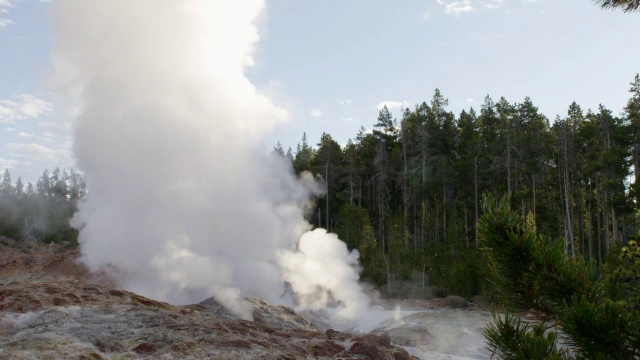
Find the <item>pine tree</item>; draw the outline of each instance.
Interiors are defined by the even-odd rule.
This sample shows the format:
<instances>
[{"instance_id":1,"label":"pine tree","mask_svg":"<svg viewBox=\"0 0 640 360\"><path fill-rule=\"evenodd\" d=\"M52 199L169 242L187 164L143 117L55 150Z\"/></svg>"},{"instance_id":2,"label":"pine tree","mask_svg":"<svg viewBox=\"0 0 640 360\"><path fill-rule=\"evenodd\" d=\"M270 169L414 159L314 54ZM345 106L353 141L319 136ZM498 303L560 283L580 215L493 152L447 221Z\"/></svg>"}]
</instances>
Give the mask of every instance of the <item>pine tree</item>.
<instances>
[{"instance_id":1,"label":"pine tree","mask_svg":"<svg viewBox=\"0 0 640 360\"><path fill-rule=\"evenodd\" d=\"M15 193L16 197L21 198L24 194L24 183L22 179L22 177L18 177L17 182L16 180Z\"/></svg>"},{"instance_id":2,"label":"pine tree","mask_svg":"<svg viewBox=\"0 0 640 360\"><path fill-rule=\"evenodd\" d=\"M283 148L279 140L275 146L274 145L273 153L282 157L286 156Z\"/></svg>"},{"instance_id":3,"label":"pine tree","mask_svg":"<svg viewBox=\"0 0 640 360\"><path fill-rule=\"evenodd\" d=\"M50 195L51 185L50 172L46 169L45 168L42 175L36 184L36 190L38 194L39 195L45 197Z\"/></svg>"},{"instance_id":4,"label":"pine tree","mask_svg":"<svg viewBox=\"0 0 640 360\"><path fill-rule=\"evenodd\" d=\"M480 141L478 124L475 111L471 108L469 113L463 110L458 119L458 136L456 148L458 156L458 160L456 163L456 174L454 179L464 201L465 225L465 239L469 244L469 238L473 239L474 246L477 246L477 234L475 228L478 218L479 211L478 175L477 163L480 149Z\"/></svg>"},{"instance_id":5,"label":"pine tree","mask_svg":"<svg viewBox=\"0 0 640 360\"><path fill-rule=\"evenodd\" d=\"M298 174L305 170L310 170L311 162L314 156L314 152L312 148L308 144L307 137L306 133L303 133L302 142L301 144L298 144L297 149L294 160L294 169Z\"/></svg>"},{"instance_id":6,"label":"pine tree","mask_svg":"<svg viewBox=\"0 0 640 360\"><path fill-rule=\"evenodd\" d=\"M5 196L6 197L13 194L14 190L12 183L11 176L9 169L6 169L2 178L2 182L0 186L1 191L4 197Z\"/></svg>"},{"instance_id":7,"label":"pine tree","mask_svg":"<svg viewBox=\"0 0 640 360\"><path fill-rule=\"evenodd\" d=\"M581 359L636 359L640 354L640 317L628 311L626 302L613 301L605 291L604 280L596 271L595 263L586 261L579 255L574 258L567 257L563 252L563 243L539 234L534 227L525 225L519 214L511 209L509 197L504 197L498 203L491 195L483 198L483 215L478 223L481 244L486 252L489 263L489 276L496 292L496 297L507 311L504 318L494 314L494 321L486 327L484 333L490 351L505 359L562 359L575 357ZM527 310L534 320L524 321L514 314ZM563 337L563 346L556 343L560 332Z\"/></svg>"},{"instance_id":8,"label":"pine tree","mask_svg":"<svg viewBox=\"0 0 640 360\"><path fill-rule=\"evenodd\" d=\"M634 181L632 187L632 189L636 204L636 209L640 209L640 77L637 73L631 85L629 92L633 95L628 101L624 110L629 123L632 140L632 145L631 149L634 169Z\"/></svg>"},{"instance_id":9,"label":"pine tree","mask_svg":"<svg viewBox=\"0 0 640 360\"><path fill-rule=\"evenodd\" d=\"M634 11L638 11L640 8L640 0L595 0L595 3L600 5L604 9L622 9L625 13Z\"/></svg>"},{"instance_id":10,"label":"pine tree","mask_svg":"<svg viewBox=\"0 0 640 360\"><path fill-rule=\"evenodd\" d=\"M334 218L340 206L337 201L337 196L340 191L340 184L338 181L341 177L343 171L342 156L342 150L339 144L327 133L323 133L318 144L318 148L313 158L311 165L313 172L322 176L327 185L327 190L324 200L324 204L319 203L319 206L324 205L324 223L319 223L318 226L322 226L330 231L333 226Z\"/></svg>"}]
</instances>

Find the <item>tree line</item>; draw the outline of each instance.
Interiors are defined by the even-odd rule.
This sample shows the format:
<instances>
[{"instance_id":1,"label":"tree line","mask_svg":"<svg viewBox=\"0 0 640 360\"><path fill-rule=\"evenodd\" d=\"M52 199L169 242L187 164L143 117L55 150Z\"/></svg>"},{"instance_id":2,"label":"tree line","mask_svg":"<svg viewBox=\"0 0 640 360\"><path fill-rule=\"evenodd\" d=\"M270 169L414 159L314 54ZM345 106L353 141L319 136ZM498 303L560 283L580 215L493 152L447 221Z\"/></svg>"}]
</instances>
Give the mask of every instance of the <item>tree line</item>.
<instances>
[{"instance_id":1,"label":"tree line","mask_svg":"<svg viewBox=\"0 0 640 360\"><path fill-rule=\"evenodd\" d=\"M57 167L52 173L45 169L35 185L30 182L25 183L20 176L13 184L10 170L6 169L1 179L0 188L0 234L13 239L38 243L55 243L71 245L77 245L77 230L72 228L69 222L77 208L78 202L85 199L87 192L85 180L81 174L73 170L61 170Z\"/></svg>"},{"instance_id":2,"label":"tree line","mask_svg":"<svg viewBox=\"0 0 640 360\"><path fill-rule=\"evenodd\" d=\"M479 255L477 223L480 216L480 200L483 193L506 194L523 219L530 218L541 233L563 242L563 252L572 258L579 255L602 264L610 253L636 235L638 222L637 213L640 195L640 79L637 74L631 84L629 99L623 113L616 115L602 104L595 110L584 110L575 102L569 105L566 116L557 116L553 122L543 115L527 96L521 103L513 103L502 97L497 102L487 95L478 113L475 109L464 110L457 116L447 109L448 101L437 88L431 100L402 110L398 119L385 107L380 111L372 132L363 128L342 147L325 132L316 147L311 146L305 134L295 150L284 151L279 142L273 151L289 158L296 172L310 171L326 183L326 195L318 201L308 220L337 234L352 248L360 250L364 277L387 290L390 294L405 295L407 291L418 292L428 283L443 293L456 293L470 296L482 291L482 261Z\"/></svg>"},{"instance_id":3,"label":"tree line","mask_svg":"<svg viewBox=\"0 0 640 360\"><path fill-rule=\"evenodd\" d=\"M640 79L637 74L631 83L630 96L622 114L616 115L604 106L585 111L575 102L569 105L566 115L551 121L543 115L528 97L519 103L512 103L503 97L496 102L488 95L477 113L474 107L456 114L448 110L448 101L437 88L431 100L402 110L398 119L385 107L380 112L370 132L363 128L343 147L325 132L316 146L311 146L305 134L295 150L284 151L279 143L274 151L290 159L295 172L310 171L325 182L327 191L307 218L313 225L337 233L351 249L358 249L361 255L362 276L392 296L421 296L433 289L437 295L456 294L470 297L483 291L486 267L479 248L477 222L481 215L480 200L484 193L506 194L523 219L531 221L539 232L562 243L564 253L570 257L582 256L602 265L612 251L636 236L640 195ZM85 181L78 172L56 169L51 173L46 169L35 185L18 179L13 184L9 170L5 170L0 187L0 234L14 238L43 242L77 242L77 231L70 227L69 220L87 192Z\"/></svg>"}]
</instances>

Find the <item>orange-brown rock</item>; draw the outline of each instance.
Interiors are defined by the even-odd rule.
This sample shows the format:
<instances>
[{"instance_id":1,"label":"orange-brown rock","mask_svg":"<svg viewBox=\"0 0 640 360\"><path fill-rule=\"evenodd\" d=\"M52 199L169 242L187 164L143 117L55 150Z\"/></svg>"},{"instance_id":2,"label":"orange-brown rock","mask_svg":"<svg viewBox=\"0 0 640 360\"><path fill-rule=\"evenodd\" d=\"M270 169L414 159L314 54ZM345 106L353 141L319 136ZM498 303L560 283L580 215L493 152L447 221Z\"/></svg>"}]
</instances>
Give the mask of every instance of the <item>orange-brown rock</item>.
<instances>
[{"instance_id":1,"label":"orange-brown rock","mask_svg":"<svg viewBox=\"0 0 640 360\"><path fill-rule=\"evenodd\" d=\"M47 358L90 359L124 358L129 359L169 358L190 359L216 358L235 359L259 358L264 359L298 359L302 358L345 359L409 359L408 355L404 350L390 345L384 334L360 336L329 330L323 332L289 307L271 305L261 300L249 300L254 309L255 322L241 320L211 298L196 305L176 306L116 288L104 275L93 274L76 262L78 251L58 248L7 247L0 244L0 359L17 359Z\"/></svg>"}]
</instances>

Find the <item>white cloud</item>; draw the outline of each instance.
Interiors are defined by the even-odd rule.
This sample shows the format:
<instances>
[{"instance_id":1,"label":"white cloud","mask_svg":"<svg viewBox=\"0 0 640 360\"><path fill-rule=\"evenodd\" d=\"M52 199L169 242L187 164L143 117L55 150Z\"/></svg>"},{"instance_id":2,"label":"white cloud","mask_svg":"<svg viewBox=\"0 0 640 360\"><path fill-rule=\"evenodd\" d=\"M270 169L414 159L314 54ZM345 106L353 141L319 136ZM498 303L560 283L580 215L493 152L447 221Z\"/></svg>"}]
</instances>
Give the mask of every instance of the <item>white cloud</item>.
<instances>
[{"instance_id":1,"label":"white cloud","mask_svg":"<svg viewBox=\"0 0 640 360\"><path fill-rule=\"evenodd\" d=\"M312 108L310 112L310 115L315 118L318 118L322 116L323 114L321 110L314 108Z\"/></svg>"},{"instance_id":2,"label":"white cloud","mask_svg":"<svg viewBox=\"0 0 640 360\"><path fill-rule=\"evenodd\" d=\"M13 7L13 4L8 0L0 0L0 14L8 14L9 12L7 8L12 7ZM12 20L8 18L0 18L0 29L1 29L10 25L14 24L16 23Z\"/></svg>"},{"instance_id":3,"label":"white cloud","mask_svg":"<svg viewBox=\"0 0 640 360\"><path fill-rule=\"evenodd\" d=\"M476 100L473 98L467 98L466 101L468 103L472 103Z\"/></svg>"},{"instance_id":4,"label":"white cloud","mask_svg":"<svg viewBox=\"0 0 640 360\"><path fill-rule=\"evenodd\" d=\"M34 136L33 134L24 132L20 132L18 133L19 137L24 138L30 138Z\"/></svg>"},{"instance_id":5,"label":"white cloud","mask_svg":"<svg viewBox=\"0 0 640 360\"><path fill-rule=\"evenodd\" d=\"M336 103L340 105L340 106L349 105L353 102L352 101L351 99L346 99L348 100L336 100Z\"/></svg>"},{"instance_id":6,"label":"white cloud","mask_svg":"<svg viewBox=\"0 0 640 360\"><path fill-rule=\"evenodd\" d=\"M0 123L10 122L16 120L21 120L29 118L36 118L44 114L49 114L53 112L53 104L47 101L30 94L20 94L13 99L15 100L0 100Z\"/></svg>"},{"instance_id":7,"label":"white cloud","mask_svg":"<svg viewBox=\"0 0 640 360\"><path fill-rule=\"evenodd\" d=\"M16 23L12 20L7 18L0 18L0 29L1 29L5 27L11 25Z\"/></svg>"},{"instance_id":8,"label":"white cloud","mask_svg":"<svg viewBox=\"0 0 640 360\"><path fill-rule=\"evenodd\" d=\"M10 128L6 128L5 127L4 132L12 132L16 131L16 129L12 127L8 127Z\"/></svg>"},{"instance_id":9,"label":"white cloud","mask_svg":"<svg viewBox=\"0 0 640 360\"><path fill-rule=\"evenodd\" d=\"M54 133L48 132L46 132L41 135L42 140L43 140L47 142L51 142L55 140L56 136Z\"/></svg>"},{"instance_id":10,"label":"white cloud","mask_svg":"<svg viewBox=\"0 0 640 360\"><path fill-rule=\"evenodd\" d=\"M504 0L492 0L489 2L484 3L484 6L489 9L497 9L500 7Z\"/></svg>"},{"instance_id":11,"label":"white cloud","mask_svg":"<svg viewBox=\"0 0 640 360\"><path fill-rule=\"evenodd\" d=\"M38 161L51 159L53 158L54 150L50 148L34 143L9 143L4 146L17 156L27 158Z\"/></svg>"},{"instance_id":12,"label":"white cloud","mask_svg":"<svg viewBox=\"0 0 640 360\"><path fill-rule=\"evenodd\" d=\"M14 112L11 108L0 105L0 120L13 118L12 117L14 116Z\"/></svg>"},{"instance_id":13,"label":"white cloud","mask_svg":"<svg viewBox=\"0 0 640 360\"><path fill-rule=\"evenodd\" d=\"M53 109L52 103L38 98L33 95L27 94L23 94L16 97L23 102L20 104L20 112L27 117L36 117L44 113L51 113Z\"/></svg>"},{"instance_id":14,"label":"white cloud","mask_svg":"<svg viewBox=\"0 0 640 360\"><path fill-rule=\"evenodd\" d=\"M343 120L341 121L349 122L353 122L353 118L349 117L345 117L341 119Z\"/></svg>"},{"instance_id":15,"label":"white cloud","mask_svg":"<svg viewBox=\"0 0 640 360\"><path fill-rule=\"evenodd\" d=\"M384 101L377 104L376 107L379 110L381 110L386 106L388 110L390 110L400 108L406 108L410 105L409 104L408 102L403 100L404 101Z\"/></svg>"},{"instance_id":16,"label":"white cloud","mask_svg":"<svg viewBox=\"0 0 640 360\"><path fill-rule=\"evenodd\" d=\"M0 169L11 169L15 167L12 165L19 163L18 161L9 159L1 158L0 159Z\"/></svg>"},{"instance_id":17,"label":"white cloud","mask_svg":"<svg viewBox=\"0 0 640 360\"><path fill-rule=\"evenodd\" d=\"M422 16L423 19L426 20L430 19L432 15L431 16L431 12L427 11L425 11Z\"/></svg>"},{"instance_id":18,"label":"white cloud","mask_svg":"<svg viewBox=\"0 0 640 360\"><path fill-rule=\"evenodd\" d=\"M41 162L52 165L64 167L73 164L70 147L50 148L37 143L9 143L4 146L11 153L12 157L19 159L22 162L26 162L30 163L35 162Z\"/></svg>"},{"instance_id":19,"label":"white cloud","mask_svg":"<svg viewBox=\"0 0 640 360\"><path fill-rule=\"evenodd\" d=\"M56 123L52 121L42 121L37 124L37 127L41 128L52 127L56 126Z\"/></svg>"},{"instance_id":20,"label":"white cloud","mask_svg":"<svg viewBox=\"0 0 640 360\"><path fill-rule=\"evenodd\" d=\"M454 15L458 15L464 13L471 12L473 9L472 0L453 0L455 1L447 0L437 0L437 3L444 6L444 10L446 14Z\"/></svg>"}]
</instances>

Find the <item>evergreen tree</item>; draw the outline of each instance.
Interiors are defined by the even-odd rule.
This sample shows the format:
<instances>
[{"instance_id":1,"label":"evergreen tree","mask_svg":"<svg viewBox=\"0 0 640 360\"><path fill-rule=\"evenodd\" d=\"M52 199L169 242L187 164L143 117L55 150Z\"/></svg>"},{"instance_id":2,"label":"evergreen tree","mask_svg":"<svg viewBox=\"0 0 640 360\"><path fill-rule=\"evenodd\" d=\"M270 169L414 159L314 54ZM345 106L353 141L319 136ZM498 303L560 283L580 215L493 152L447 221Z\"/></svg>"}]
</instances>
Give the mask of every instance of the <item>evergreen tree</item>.
<instances>
[{"instance_id":1,"label":"evergreen tree","mask_svg":"<svg viewBox=\"0 0 640 360\"><path fill-rule=\"evenodd\" d=\"M604 9L622 9L625 13L628 12L638 11L640 8L640 0L595 0L596 3L600 5Z\"/></svg>"},{"instance_id":2,"label":"evergreen tree","mask_svg":"<svg viewBox=\"0 0 640 360\"><path fill-rule=\"evenodd\" d=\"M438 295L456 294L475 295L482 289L481 272L484 265L477 250L480 195L485 192L510 193L511 205L519 210L521 222L527 217L540 234L562 239L560 248L572 257L584 256L597 261L599 270L611 252L629 240L638 223L634 210L637 206L635 185L629 186L628 175L637 158L634 152L640 122L636 120L640 81L635 79L624 117L617 117L604 107L585 113L575 102L570 105L567 116L557 119L552 125L527 96L521 103L511 103L503 97L496 103L487 95L478 115L471 109L456 116L447 110L448 101L437 88L431 100L403 110L400 122L396 121L388 108L381 109L370 133L363 128L343 149L325 132L315 151L309 146L305 135L295 154L294 165L296 171L310 170L327 181L328 195L319 199L311 220L313 224L340 231L351 246L362 251L366 245L354 231L355 217L367 215L376 245L377 260L370 262L380 265L380 279L390 282L384 289L400 295L397 285L404 282L422 286L427 277Z\"/></svg>"},{"instance_id":3,"label":"evergreen tree","mask_svg":"<svg viewBox=\"0 0 640 360\"><path fill-rule=\"evenodd\" d=\"M30 198L35 196L37 193L35 186L30 182L28 182L25 194L26 194L26 196Z\"/></svg>"},{"instance_id":4,"label":"evergreen tree","mask_svg":"<svg viewBox=\"0 0 640 360\"><path fill-rule=\"evenodd\" d=\"M344 201L350 205L355 205L357 201L359 207L361 206L362 190L361 191L362 183L361 171L362 172L361 164L359 160L359 152L357 146L350 138L343 150L344 177L343 180L347 184L346 188L341 196L341 200Z\"/></svg>"},{"instance_id":5,"label":"evergreen tree","mask_svg":"<svg viewBox=\"0 0 640 360\"><path fill-rule=\"evenodd\" d=\"M458 158L455 166L456 172L455 178L456 182L456 186L463 200L463 211L465 218L465 242L470 243L472 238L475 246L477 246L477 236L475 228L479 214L478 171L478 159L480 148L480 136L477 118L474 110L471 108L469 113L463 110L458 119L458 128L459 135L456 147Z\"/></svg>"},{"instance_id":6,"label":"evergreen tree","mask_svg":"<svg viewBox=\"0 0 640 360\"><path fill-rule=\"evenodd\" d=\"M337 201L337 197L340 192L340 184L337 180L341 178L343 170L342 157L342 151L339 144L327 133L323 133L317 150L313 158L311 166L313 173L321 175L327 185L327 191L325 195L324 201L319 203L319 206L324 205L324 221L319 221L318 226L323 226L329 231L332 229L335 216L340 206Z\"/></svg>"},{"instance_id":7,"label":"evergreen tree","mask_svg":"<svg viewBox=\"0 0 640 360\"><path fill-rule=\"evenodd\" d=\"M632 140L632 145L631 149L632 153L632 158L634 170L634 181L632 187L633 194L635 199L636 209L640 209L640 78L639 74L636 74L629 91L632 95L624 109L629 123Z\"/></svg>"},{"instance_id":8,"label":"evergreen tree","mask_svg":"<svg viewBox=\"0 0 640 360\"><path fill-rule=\"evenodd\" d=\"M562 359L575 357L581 359L634 359L640 356L640 318L627 310L624 302L613 301L604 290L602 278L598 276L594 263L586 261L580 256L573 258L566 257L563 252L563 243L539 234L533 225L523 225L523 220L509 205L510 199L506 196L499 202L487 195L483 202L483 214L478 225L482 244L488 256L491 282L494 286L498 299L508 312L503 319L494 313L494 321L486 327L484 333L490 351L504 359ZM512 313L526 310L535 318L534 322L522 321L519 316ZM558 330L563 333L563 346L557 344Z\"/></svg>"},{"instance_id":9,"label":"evergreen tree","mask_svg":"<svg viewBox=\"0 0 640 360\"><path fill-rule=\"evenodd\" d=\"M502 193L506 191L506 182L499 181L506 178L506 174L501 169L503 154L504 145L501 141L499 130L499 119L496 112L495 104L489 95L487 95L482 106L478 120L480 127L481 150L480 154L479 163L480 174L479 175L480 181L483 185L482 192L486 189L494 193Z\"/></svg>"},{"instance_id":10,"label":"evergreen tree","mask_svg":"<svg viewBox=\"0 0 640 360\"><path fill-rule=\"evenodd\" d=\"M49 171L45 168L42 175L39 179L36 184L36 190L38 194L39 195L45 197L50 195L51 183L50 175Z\"/></svg>"},{"instance_id":11,"label":"evergreen tree","mask_svg":"<svg viewBox=\"0 0 640 360\"><path fill-rule=\"evenodd\" d=\"M18 177L17 182L16 180L15 193L16 197L21 198L24 194L24 185L23 181L21 177Z\"/></svg>"},{"instance_id":12,"label":"evergreen tree","mask_svg":"<svg viewBox=\"0 0 640 360\"><path fill-rule=\"evenodd\" d=\"M297 149L294 160L294 168L296 173L300 173L306 170L310 170L310 165L314 155L313 149L308 145L306 133L303 133L302 142L301 144L298 144Z\"/></svg>"},{"instance_id":13,"label":"evergreen tree","mask_svg":"<svg viewBox=\"0 0 640 360\"><path fill-rule=\"evenodd\" d=\"M9 169L6 169L3 175L2 179L2 183L0 186L3 196L7 197L8 196L13 194L14 190L12 183L11 176Z\"/></svg>"},{"instance_id":14,"label":"evergreen tree","mask_svg":"<svg viewBox=\"0 0 640 360\"><path fill-rule=\"evenodd\" d=\"M291 147L289 147L285 155L285 156L290 162L293 167L294 158L294 155L293 155Z\"/></svg>"},{"instance_id":15,"label":"evergreen tree","mask_svg":"<svg viewBox=\"0 0 640 360\"><path fill-rule=\"evenodd\" d=\"M84 199L86 195L86 184L84 179L81 174L72 169L69 174L69 199L73 202Z\"/></svg>"},{"instance_id":16,"label":"evergreen tree","mask_svg":"<svg viewBox=\"0 0 640 360\"><path fill-rule=\"evenodd\" d=\"M373 127L378 128L372 132L381 139L385 141L390 145L393 143L397 134L396 125L394 120L386 105L380 110L377 122Z\"/></svg>"},{"instance_id":17,"label":"evergreen tree","mask_svg":"<svg viewBox=\"0 0 640 360\"><path fill-rule=\"evenodd\" d=\"M282 157L286 156L283 148L279 140L276 145L275 147L274 145L273 153Z\"/></svg>"}]
</instances>

